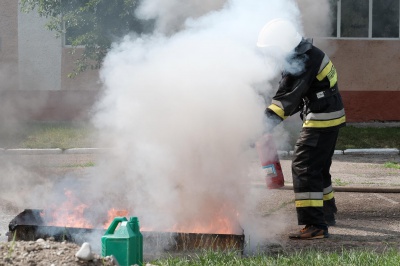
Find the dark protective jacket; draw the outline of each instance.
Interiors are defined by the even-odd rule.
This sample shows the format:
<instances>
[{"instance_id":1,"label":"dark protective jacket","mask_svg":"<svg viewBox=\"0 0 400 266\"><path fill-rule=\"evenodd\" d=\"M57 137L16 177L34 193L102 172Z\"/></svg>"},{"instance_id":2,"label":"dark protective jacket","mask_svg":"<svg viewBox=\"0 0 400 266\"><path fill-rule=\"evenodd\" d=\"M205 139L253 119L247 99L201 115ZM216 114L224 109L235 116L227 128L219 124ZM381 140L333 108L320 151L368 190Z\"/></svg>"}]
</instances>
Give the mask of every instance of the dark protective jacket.
<instances>
[{"instance_id":1,"label":"dark protective jacket","mask_svg":"<svg viewBox=\"0 0 400 266\"><path fill-rule=\"evenodd\" d=\"M344 108L342 100L338 90L336 70L328 56L318 48L312 45L312 41L303 39L301 43L296 47L295 51L288 59L289 65L294 66L287 69L283 72L277 93L273 98L271 104L266 110L266 115L274 121L274 126L278 124L289 116L301 111L301 115L303 119L303 128L324 130L329 129L336 129L344 125L346 120Z\"/></svg>"}]
</instances>

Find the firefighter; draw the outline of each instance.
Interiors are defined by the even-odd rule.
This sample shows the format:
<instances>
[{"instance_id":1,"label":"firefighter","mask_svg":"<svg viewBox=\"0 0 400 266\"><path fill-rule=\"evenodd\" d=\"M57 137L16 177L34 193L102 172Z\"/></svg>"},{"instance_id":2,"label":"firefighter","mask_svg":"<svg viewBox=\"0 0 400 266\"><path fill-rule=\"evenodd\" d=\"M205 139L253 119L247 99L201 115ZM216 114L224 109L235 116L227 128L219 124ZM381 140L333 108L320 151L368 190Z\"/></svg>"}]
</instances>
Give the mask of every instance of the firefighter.
<instances>
[{"instance_id":1,"label":"firefighter","mask_svg":"<svg viewBox=\"0 0 400 266\"><path fill-rule=\"evenodd\" d=\"M303 121L301 132L295 146L292 164L292 175L298 224L306 226L299 231L289 235L289 239L312 239L329 237L328 227L335 224L336 207L330 172L331 163L340 127L345 126L345 113L343 103L338 89L336 69L327 55L312 44L312 40L303 38L298 32L292 23L283 19L275 19L264 26L259 34L257 44L264 52L279 55L284 55L284 61L282 75L278 89L270 104L266 109L265 113L271 129L290 116L298 112Z\"/></svg>"}]
</instances>

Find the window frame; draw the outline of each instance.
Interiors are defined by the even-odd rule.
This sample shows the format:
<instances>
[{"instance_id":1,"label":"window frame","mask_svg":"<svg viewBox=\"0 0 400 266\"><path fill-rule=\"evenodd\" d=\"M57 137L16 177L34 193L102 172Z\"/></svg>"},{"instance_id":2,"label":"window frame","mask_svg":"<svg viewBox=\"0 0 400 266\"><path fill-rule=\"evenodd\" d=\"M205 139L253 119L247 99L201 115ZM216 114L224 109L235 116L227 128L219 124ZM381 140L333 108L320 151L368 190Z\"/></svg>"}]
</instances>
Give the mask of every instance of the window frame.
<instances>
[{"instance_id":1,"label":"window frame","mask_svg":"<svg viewBox=\"0 0 400 266\"><path fill-rule=\"evenodd\" d=\"M71 44L67 44L67 29L65 24L67 23L65 21L61 22L63 23L63 27L62 42L63 47L68 48L85 48L85 45L82 45L74 46Z\"/></svg>"},{"instance_id":2,"label":"window frame","mask_svg":"<svg viewBox=\"0 0 400 266\"><path fill-rule=\"evenodd\" d=\"M369 0L369 11L368 17L369 15L368 28L368 37L342 37L341 34L341 6L342 2L341 0L337 0L337 11L336 32L336 36L328 37L329 38L340 39L344 39L349 40L347 39L364 40L369 40L373 39L374 40L400 40L400 0L398 0L399 2L399 8L398 12L399 16L399 36L390 38L388 37L380 38L382 37L372 37L373 26L373 1L375 0Z\"/></svg>"}]
</instances>

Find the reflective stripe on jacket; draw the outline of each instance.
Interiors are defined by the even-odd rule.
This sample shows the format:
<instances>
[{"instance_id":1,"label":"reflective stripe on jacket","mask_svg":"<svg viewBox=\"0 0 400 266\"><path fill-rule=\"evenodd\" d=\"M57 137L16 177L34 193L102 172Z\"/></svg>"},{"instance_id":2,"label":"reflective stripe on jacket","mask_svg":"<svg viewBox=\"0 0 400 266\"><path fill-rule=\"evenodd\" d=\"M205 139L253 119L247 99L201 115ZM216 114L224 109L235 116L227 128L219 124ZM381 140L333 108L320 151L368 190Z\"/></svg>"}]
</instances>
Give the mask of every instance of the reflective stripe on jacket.
<instances>
[{"instance_id":1,"label":"reflective stripe on jacket","mask_svg":"<svg viewBox=\"0 0 400 266\"><path fill-rule=\"evenodd\" d=\"M303 127L321 129L337 127L344 125L346 121L344 108L342 100L338 90L337 80L338 79L336 70L332 62L326 54L306 40L304 40L296 49L297 53L288 59L288 66L298 66L291 69L287 69L282 75L278 90L271 103L266 110L266 115L279 123L297 112L302 111L303 117ZM302 51L299 54L298 50Z\"/></svg>"}]
</instances>

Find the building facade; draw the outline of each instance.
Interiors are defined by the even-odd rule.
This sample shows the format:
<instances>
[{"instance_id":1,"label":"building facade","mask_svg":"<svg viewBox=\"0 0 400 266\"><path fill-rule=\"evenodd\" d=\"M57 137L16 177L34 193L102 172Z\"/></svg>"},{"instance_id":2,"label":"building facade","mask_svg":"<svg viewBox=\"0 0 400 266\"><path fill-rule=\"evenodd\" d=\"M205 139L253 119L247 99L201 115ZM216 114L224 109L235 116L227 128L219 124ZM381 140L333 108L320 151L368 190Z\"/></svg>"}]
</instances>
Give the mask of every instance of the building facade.
<instances>
[{"instance_id":1,"label":"building facade","mask_svg":"<svg viewBox=\"0 0 400 266\"><path fill-rule=\"evenodd\" d=\"M72 79L67 77L72 71L75 59L70 53L70 47L63 44L62 38L56 38L54 33L45 29L45 20L33 12L27 14L19 11L18 0L1 0L0 6L0 101L3 111L0 118L15 117L19 119L54 120L70 120L87 118L89 111L99 92L98 72L89 70ZM339 79L339 87L344 99L348 122L389 121L400 121L400 40L400 0L330 0L332 11L332 32L327 36L314 36L314 43L329 54L336 67Z\"/></svg>"},{"instance_id":2,"label":"building facade","mask_svg":"<svg viewBox=\"0 0 400 266\"><path fill-rule=\"evenodd\" d=\"M339 77L339 84L344 100L349 122L377 121L400 121L400 79L399 75L400 51L400 0L330 0L333 15L332 22L332 33L329 39L329 47L333 48L332 58L337 69Z\"/></svg>"}]
</instances>

